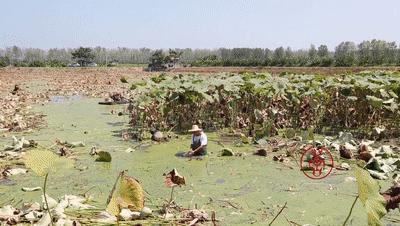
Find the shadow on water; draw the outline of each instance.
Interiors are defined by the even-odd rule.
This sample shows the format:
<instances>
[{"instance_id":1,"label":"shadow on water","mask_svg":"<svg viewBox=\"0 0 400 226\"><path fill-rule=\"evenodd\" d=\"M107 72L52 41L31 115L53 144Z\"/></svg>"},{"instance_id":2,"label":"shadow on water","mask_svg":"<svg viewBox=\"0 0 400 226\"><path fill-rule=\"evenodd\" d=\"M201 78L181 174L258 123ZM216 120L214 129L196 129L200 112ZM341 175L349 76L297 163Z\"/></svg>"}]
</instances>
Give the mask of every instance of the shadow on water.
<instances>
[{"instance_id":1,"label":"shadow on water","mask_svg":"<svg viewBox=\"0 0 400 226\"><path fill-rule=\"evenodd\" d=\"M119 122L107 122L108 125L116 127L121 127L127 125L127 122L123 121Z\"/></svg>"}]
</instances>

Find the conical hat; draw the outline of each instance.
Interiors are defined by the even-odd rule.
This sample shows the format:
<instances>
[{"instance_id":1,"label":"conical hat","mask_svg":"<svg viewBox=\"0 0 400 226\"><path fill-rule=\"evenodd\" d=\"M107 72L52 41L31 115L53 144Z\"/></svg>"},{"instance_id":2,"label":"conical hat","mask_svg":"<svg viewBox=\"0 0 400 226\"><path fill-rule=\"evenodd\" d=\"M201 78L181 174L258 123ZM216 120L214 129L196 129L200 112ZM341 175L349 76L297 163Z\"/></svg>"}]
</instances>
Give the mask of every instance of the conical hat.
<instances>
[{"instance_id":1,"label":"conical hat","mask_svg":"<svg viewBox=\"0 0 400 226\"><path fill-rule=\"evenodd\" d=\"M202 129L197 126L199 125L193 125L191 130L189 130L189 132L202 131Z\"/></svg>"}]
</instances>

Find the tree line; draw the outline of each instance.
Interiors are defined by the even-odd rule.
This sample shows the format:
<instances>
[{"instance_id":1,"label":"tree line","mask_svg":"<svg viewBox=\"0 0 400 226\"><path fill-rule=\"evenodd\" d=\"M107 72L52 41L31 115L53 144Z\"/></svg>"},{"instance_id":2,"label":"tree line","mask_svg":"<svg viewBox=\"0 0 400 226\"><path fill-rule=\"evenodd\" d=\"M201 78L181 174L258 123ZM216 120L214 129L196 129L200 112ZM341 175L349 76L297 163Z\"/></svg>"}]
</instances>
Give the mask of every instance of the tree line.
<instances>
[{"instance_id":1,"label":"tree line","mask_svg":"<svg viewBox=\"0 0 400 226\"><path fill-rule=\"evenodd\" d=\"M342 67L355 66L400 66L400 47L394 42L372 39L374 40L364 41L358 44L349 41L343 42L331 50L325 45L316 46L312 45L307 49L294 50L289 47L279 47L274 49L262 48L239 48L199 49L170 49L169 52L176 52L179 56L178 62L184 66L253 66L312 67L319 66L323 67L334 66ZM114 66L118 64L151 64L154 60L164 50L155 50L147 48L134 49L132 48L123 48L109 49L101 47L90 48L66 49L61 49L53 48L46 50L34 48L22 48L14 46L3 49L0 49L0 67L11 65L16 66L21 66L40 67L44 66L55 67L64 67L76 62L86 63L90 61L102 66ZM82 58L82 54L86 54L90 58Z\"/></svg>"}]
</instances>

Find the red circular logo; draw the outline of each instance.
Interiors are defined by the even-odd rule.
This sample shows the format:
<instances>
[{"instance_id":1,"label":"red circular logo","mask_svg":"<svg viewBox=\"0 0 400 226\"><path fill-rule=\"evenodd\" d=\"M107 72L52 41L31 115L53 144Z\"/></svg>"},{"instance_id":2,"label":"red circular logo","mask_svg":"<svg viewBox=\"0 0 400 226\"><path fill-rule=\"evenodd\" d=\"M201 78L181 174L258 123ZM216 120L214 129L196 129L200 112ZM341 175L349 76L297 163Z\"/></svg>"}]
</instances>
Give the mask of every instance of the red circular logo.
<instances>
[{"instance_id":1,"label":"red circular logo","mask_svg":"<svg viewBox=\"0 0 400 226\"><path fill-rule=\"evenodd\" d=\"M301 157L300 167L304 174L306 176L311 179L322 179L328 176L331 172L334 166L333 158L328 148L324 147L318 148L314 147L310 147L305 149Z\"/></svg>"}]
</instances>

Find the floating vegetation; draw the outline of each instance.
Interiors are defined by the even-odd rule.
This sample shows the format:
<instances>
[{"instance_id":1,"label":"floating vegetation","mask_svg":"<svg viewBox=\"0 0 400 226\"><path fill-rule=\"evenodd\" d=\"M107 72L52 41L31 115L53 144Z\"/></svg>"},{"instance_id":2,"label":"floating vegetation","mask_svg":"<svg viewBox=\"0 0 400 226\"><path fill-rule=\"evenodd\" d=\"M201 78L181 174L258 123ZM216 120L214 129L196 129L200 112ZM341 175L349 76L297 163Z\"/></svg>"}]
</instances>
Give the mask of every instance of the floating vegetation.
<instances>
[{"instance_id":1,"label":"floating vegetation","mask_svg":"<svg viewBox=\"0 0 400 226\"><path fill-rule=\"evenodd\" d=\"M111 162L112 158L110 153L105 151L99 151L97 154L99 157L94 161L99 162Z\"/></svg>"}]
</instances>

